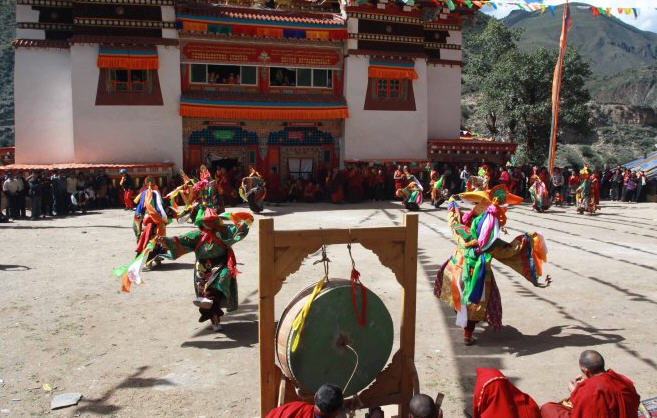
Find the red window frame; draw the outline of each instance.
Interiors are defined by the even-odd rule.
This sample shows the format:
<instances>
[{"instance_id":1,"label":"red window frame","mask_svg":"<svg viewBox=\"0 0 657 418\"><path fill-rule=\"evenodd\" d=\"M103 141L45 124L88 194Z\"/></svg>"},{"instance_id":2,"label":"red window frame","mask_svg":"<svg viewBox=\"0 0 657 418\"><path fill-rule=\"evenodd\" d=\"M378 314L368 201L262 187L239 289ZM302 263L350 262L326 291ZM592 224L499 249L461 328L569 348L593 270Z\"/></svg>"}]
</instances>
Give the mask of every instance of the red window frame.
<instances>
[{"instance_id":1,"label":"red window frame","mask_svg":"<svg viewBox=\"0 0 657 418\"><path fill-rule=\"evenodd\" d=\"M149 70L134 70L114 69L110 69L110 78L108 82L111 92L122 93L143 93L147 91L149 79ZM121 81L117 79L117 71L126 71L126 81ZM140 71L141 75L141 80L133 80L133 74Z\"/></svg>"},{"instance_id":2,"label":"red window frame","mask_svg":"<svg viewBox=\"0 0 657 418\"><path fill-rule=\"evenodd\" d=\"M375 97L378 99L401 99L401 86L402 80L396 79L375 79L374 83L375 85Z\"/></svg>"}]
</instances>

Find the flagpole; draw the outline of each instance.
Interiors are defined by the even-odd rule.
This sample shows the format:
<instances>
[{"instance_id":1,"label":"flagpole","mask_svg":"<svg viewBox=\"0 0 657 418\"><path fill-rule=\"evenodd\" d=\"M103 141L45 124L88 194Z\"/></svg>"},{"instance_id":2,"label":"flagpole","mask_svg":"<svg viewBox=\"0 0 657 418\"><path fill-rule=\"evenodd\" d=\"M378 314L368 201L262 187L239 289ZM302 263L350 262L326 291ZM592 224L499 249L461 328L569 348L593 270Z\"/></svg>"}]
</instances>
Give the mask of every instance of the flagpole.
<instances>
[{"instance_id":1,"label":"flagpole","mask_svg":"<svg viewBox=\"0 0 657 418\"><path fill-rule=\"evenodd\" d=\"M567 35L570 24L569 2L567 0L564 9L561 35L560 42L559 54L554 73L552 97L552 112L549 157L548 163L550 175L553 173L555 163L557 142L560 94L562 83L563 68L566 44L567 44Z\"/></svg>"}]
</instances>

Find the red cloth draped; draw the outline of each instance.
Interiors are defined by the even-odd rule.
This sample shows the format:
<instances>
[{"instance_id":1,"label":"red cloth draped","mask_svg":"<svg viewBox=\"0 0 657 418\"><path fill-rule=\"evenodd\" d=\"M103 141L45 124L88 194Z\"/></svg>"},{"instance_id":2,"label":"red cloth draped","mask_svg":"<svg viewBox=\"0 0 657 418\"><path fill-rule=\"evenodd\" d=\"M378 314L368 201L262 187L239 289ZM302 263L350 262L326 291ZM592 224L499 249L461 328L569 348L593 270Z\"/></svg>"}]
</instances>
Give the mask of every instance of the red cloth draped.
<instances>
[{"instance_id":1,"label":"red cloth draped","mask_svg":"<svg viewBox=\"0 0 657 418\"><path fill-rule=\"evenodd\" d=\"M541 418L539 409L535 401L528 395L517 389L498 369L477 368L477 377L473 399L473 418L497 418L501 417L510 418Z\"/></svg>"},{"instance_id":2,"label":"red cloth draped","mask_svg":"<svg viewBox=\"0 0 657 418\"><path fill-rule=\"evenodd\" d=\"M123 202L126 209L132 209L133 207L133 191L131 190L127 190L123 192Z\"/></svg>"},{"instance_id":3,"label":"red cloth draped","mask_svg":"<svg viewBox=\"0 0 657 418\"><path fill-rule=\"evenodd\" d=\"M580 383L571 394L571 401L574 405L570 416L578 418L636 418L640 399L631 380L624 376L616 373L612 369L604 373L587 379Z\"/></svg>"},{"instance_id":4,"label":"red cloth draped","mask_svg":"<svg viewBox=\"0 0 657 418\"><path fill-rule=\"evenodd\" d=\"M267 414L265 418L314 418L314 405L303 402L298 401L285 404L279 407L274 409Z\"/></svg>"}]
</instances>

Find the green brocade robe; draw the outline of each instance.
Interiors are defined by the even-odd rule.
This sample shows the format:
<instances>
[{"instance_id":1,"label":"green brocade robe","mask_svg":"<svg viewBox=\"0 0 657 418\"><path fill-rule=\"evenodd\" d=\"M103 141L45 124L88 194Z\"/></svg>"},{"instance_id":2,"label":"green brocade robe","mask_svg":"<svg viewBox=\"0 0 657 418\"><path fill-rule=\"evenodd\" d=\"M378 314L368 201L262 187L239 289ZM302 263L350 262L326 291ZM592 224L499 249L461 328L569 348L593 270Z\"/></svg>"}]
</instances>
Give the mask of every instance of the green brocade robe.
<instances>
[{"instance_id":1,"label":"green brocade robe","mask_svg":"<svg viewBox=\"0 0 657 418\"><path fill-rule=\"evenodd\" d=\"M232 245L244 239L248 233L249 227L246 222L242 222L238 225L225 225L223 230L217 230L211 231L219 242L203 241L204 232L200 230L192 231L177 237L164 237L169 252L164 256L171 259L176 259L187 253L194 252L196 256L196 262L194 270L194 278L195 282L200 278L208 279L213 274L218 275L208 288L222 293L225 297L225 306L229 312L238 309L238 291L236 278L228 267L228 255L231 250ZM199 296L198 289L195 284L196 295Z\"/></svg>"}]
</instances>

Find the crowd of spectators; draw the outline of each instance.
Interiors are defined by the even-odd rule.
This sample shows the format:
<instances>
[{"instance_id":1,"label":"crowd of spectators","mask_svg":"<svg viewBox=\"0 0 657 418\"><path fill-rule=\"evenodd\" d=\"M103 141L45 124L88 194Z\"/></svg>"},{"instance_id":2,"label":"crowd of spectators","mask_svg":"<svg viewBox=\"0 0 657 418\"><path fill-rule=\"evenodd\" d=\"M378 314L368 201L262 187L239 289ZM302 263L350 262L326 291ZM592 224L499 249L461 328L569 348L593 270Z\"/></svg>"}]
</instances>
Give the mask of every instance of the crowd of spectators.
<instances>
[{"instance_id":1,"label":"crowd of spectators","mask_svg":"<svg viewBox=\"0 0 657 418\"><path fill-rule=\"evenodd\" d=\"M2 180L2 201L0 206L5 208L3 219L27 219L29 210L29 219L37 220L49 217L59 217L66 216L86 208L107 208L118 204L118 200L111 181L103 170L93 173L87 173L64 170L54 170L50 171L32 171L28 172L16 171L7 172Z\"/></svg>"},{"instance_id":2,"label":"crowd of spectators","mask_svg":"<svg viewBox=\"0 0 657 418\"><path fill-rule=\"evenodd\" d=\"M5 214L0 213L0 220L29 218L35 220L47 217L59 217L72 214L83 209L94 209L123 206L124 189L138 190L138 184L119 184L117 179L110 179L103 170L92 172L75 172L70 170L24 172L18 171L7 172L3 179L0 206L5 208ZM272 169L265 177L267 185L267 200L271 202L344 202L352 203L395 199L394 172L401 168L394 164L383 164L377 165L362 164L349 166L343 170L321 167L313 175L291 174L282 183L276 169ZM529 200L530 181L535 172L548 186L551 198L558 194L566 204L574 204L574 192L580 183L580 167L566 167L556 168L551 176L545 167L538 168L529 166L514 167L485 164L490 186L500 183L506 183L512 192ZM619 166L605 171L591 170L600 183L600 194L602 199L627 202L640 202L645 200L647 179L643 172L630 170ZM409 165L409 171L425 185L425 192L429 190L430 170L436 170L446 177L443 184L452 194L464 192L468 178L479 173L481 165L460 165L435 163ZM239 165L226 170L217 170L223 178L224 199L229 206L239 204L240 200L236 191L246 173ZM170 187L175 187L183 180L174 175ZM164 196L169 188L165 184L160 187Z\"/></svg>"}]
</instances>

